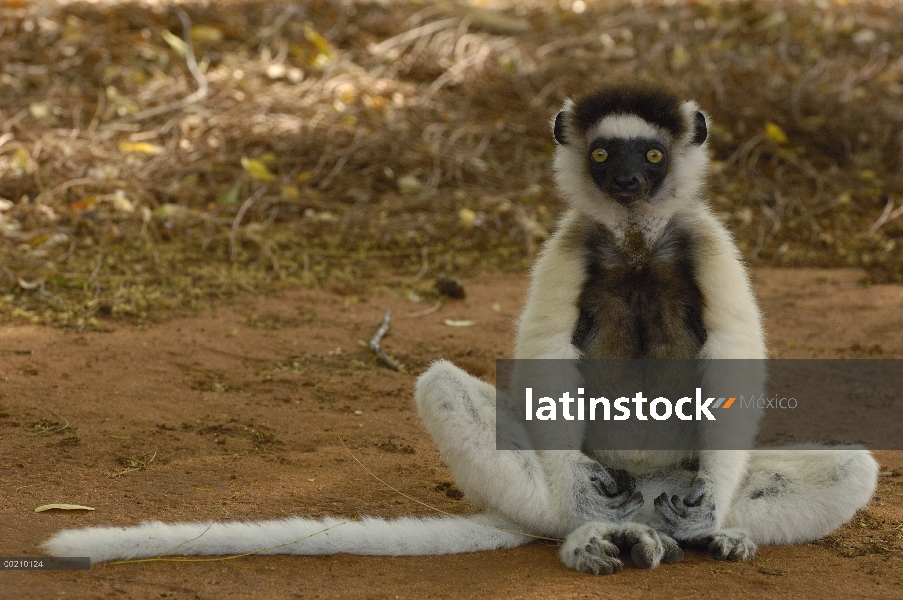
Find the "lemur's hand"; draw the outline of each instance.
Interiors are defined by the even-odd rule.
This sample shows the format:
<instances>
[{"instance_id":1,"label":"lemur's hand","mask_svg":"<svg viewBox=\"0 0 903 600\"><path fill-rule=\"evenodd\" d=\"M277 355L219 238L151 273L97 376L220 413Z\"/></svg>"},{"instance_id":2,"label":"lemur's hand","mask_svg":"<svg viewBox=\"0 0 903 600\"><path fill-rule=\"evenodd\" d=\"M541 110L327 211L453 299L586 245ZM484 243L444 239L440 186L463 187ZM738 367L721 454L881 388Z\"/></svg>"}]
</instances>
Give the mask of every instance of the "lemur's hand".
<instances>
[{"instance_id":1,"label":"lemur's hand","mask_svg":"<svg viewBox=\"0 0 903 600\"><path fill-rule=\"evenodd\" d=\"M712 531L715 527L715 506L710 483L704 479L697 477L691 490L682 500L676 495L669 497L665 492L654 500L655 511L663 522L665 531L679 541L687 541L695 539Z\"/></svg>"},{"instance_id":2,"label":"lemur's hand","mask_svg":"<svg viewBox=\"0 0 903 600\"><path fill-rule=\"evenodd\" d=\"M583 481L578 483L575 500L575 508L579 516L591 520L615 523L627 521L644 503L642 494L636 490L636 480L626 471L604 467L596 461L580 464L585 472Z\"/></svg>"}]
</instances>

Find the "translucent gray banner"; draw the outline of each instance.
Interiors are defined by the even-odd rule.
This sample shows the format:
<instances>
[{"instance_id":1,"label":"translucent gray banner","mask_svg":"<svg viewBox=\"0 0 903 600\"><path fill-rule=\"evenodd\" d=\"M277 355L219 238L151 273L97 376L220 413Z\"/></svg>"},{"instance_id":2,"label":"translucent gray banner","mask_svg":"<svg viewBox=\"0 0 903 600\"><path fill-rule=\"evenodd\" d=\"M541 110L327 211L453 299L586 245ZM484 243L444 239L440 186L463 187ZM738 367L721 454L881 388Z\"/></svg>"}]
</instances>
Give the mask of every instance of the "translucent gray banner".
<instances>
[{"instance_id":1,"label":"translucent gray banner","mask_svg":"<svg viewBox=\"0 0 903 600\"><path fill-rule=\"evenodd\" d=\"M803 449L855 444L870 449L903 449L903 360L865 360L776 359L762 360L497 360L497 449L667 450L721 450L798 446Z\"/></svg>"}]
</instances>

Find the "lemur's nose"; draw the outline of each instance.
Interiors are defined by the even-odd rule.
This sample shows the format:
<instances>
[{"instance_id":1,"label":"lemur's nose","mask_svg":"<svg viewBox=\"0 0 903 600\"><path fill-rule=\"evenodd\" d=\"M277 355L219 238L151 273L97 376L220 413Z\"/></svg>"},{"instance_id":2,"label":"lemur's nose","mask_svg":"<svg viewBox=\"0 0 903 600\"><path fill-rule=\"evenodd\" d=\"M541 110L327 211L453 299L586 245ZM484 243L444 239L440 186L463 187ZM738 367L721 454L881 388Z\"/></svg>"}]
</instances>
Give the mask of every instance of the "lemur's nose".
<instances>
[{"instance_id":1,"label":"lemur's nose","mask_svg":"<svg viewBox=\"0 0 903 600\"><path fill-rule=\"evenodd\" d=\"M630 175L628 176L619 176L613 179L611 183L611 188L613 192L630 191L635 191L640 187L640 183L637 177Z\"/></svg>"}]
</instances>

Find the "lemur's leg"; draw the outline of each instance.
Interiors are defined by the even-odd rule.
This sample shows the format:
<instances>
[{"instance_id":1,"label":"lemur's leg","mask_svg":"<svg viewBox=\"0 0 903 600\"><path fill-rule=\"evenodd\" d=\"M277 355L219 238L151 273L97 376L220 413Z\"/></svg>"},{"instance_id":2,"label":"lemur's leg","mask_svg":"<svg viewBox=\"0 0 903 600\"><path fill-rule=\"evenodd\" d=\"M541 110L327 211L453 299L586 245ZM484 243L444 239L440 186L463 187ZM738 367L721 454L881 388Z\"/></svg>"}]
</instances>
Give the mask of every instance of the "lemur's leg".
<instances>
[{"instance_id":1,"label":"lemur's leg","mask_svg":"<svg viewBox=\"0 0 903 600\"><path fill-rule=\"evenodd\" d=\"M645 525L626 522L643 501L626 473L604 468L578 451L496 450L496 431L495 388L445 361L438 361L418 381L415 397L422 420L437 444L459 487L470 501L489 512L513 523L527 533L567 538L568 547L580 548L579 558L573 552L561 554L566 565L591 573L610 573L620 567L616 546L620 545L630 551L638 566L655 567L663 560L674 562L681 556L674 541L657 533ZM550 469L559 467L570 469L585 479L585 488L556 489L566 480L562 475L550 476ZM603 522L574 514L574 506L595 505L594 513L614 515ZM566 503L561 499L587 495L591 499L575 498Z\"/></svg>"},{"instance_id":2,"label":"lemur's leg","mask_svg":"<svg viewBox=\"0 0 903 600\"><path fill-rule=\"evenodd\" d=\"M514 446L526 449L500 451L496 449L496 392L493 386L470 375L447 361L438 361L418 380L415 396L422 420L437 444L459 487L474 504L537 532L560 537L569 533L585 522L595 520L614 522L626 521L642 503L642 496L636 491L634 479L624 471L607 469L578 450L532 450L526 434L513 420L505 429Z\"/></svg>"},{"instance_id":3,"label":"lemur's leg","mask_svg":"<svg viewBox=\"0 0 903 600\"><path fill-rule=\"evenodd\" d=\"M496 451L496 435L495 388L489 384L471 376L447 361L437 361L417 381L415 398L421 419L436 443L444 460L451 470L457 486L473 504L518 524L530 533L541 534L557 533L560 526L556 521L556 512L551 504L548 486L535 452L531 450Z\"/></svg>"},{"instance_id":4,"label":"lemur's leg","mask_svg":"<svg viewBox=\"0 0 903 600\"><path fill-rule=\"evenodd\" d=\"M868 503L876 488L878 464L867 450L855 447L827 447L812 445L778 450L758 450L751 453L748 473L738 492L726 521L725 526L746 529L757 544L799 544L819 539L850 520L857 511Z\"/></svg>"},{"instance_id":5,"label":"lemur's leg","mask_svg":"<svg viewBox=\"0 0 903 600\"><path fill-rule=\"evenodd\" d=\"M721 527L687 540L692 545L705 545L718 559L744 559L753 556L757 544L796 544L818 539L850 520L854 514L868 502L875 490L878 466L868 451L853 447L832 448L814 445L793 449L751 451L747 470ZM676 497L669 499L664 494L656 500L657 513L668 523L676 523L688 515L683 503Z\"/></svg>"}]
</instances>

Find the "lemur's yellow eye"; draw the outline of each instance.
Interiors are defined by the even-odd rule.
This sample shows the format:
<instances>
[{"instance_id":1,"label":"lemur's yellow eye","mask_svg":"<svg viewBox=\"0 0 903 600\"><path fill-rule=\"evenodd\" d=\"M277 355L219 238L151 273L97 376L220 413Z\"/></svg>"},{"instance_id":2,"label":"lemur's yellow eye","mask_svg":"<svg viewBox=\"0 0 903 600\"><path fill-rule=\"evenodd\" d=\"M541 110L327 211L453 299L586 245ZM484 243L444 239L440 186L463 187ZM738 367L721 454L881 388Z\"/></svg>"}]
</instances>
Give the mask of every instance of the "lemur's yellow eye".
<instances>
[{"instance_id":1,"label":"lemur's yellow eye","mask_svg":"<svg viewBox=\"0 0 903 600\"><path fill-rule=\"evenodd\" d=\"M598 163L602 163L606 161L608 157L608 152L603 148L595 148L591 153L591 157L594 162Z\"/></svg>"},{"instance_id":2,"label":"lemur's yellow eye","mask_svg":"<svg viewBox=\"0 0 903 600\"><path fill-rule=\"evenodd\" d=\"M646 157L649 162L654 164L661 162L664 156L663 152L657 149L652 148L646 153Z\"/></svg>"}]
</instances>

